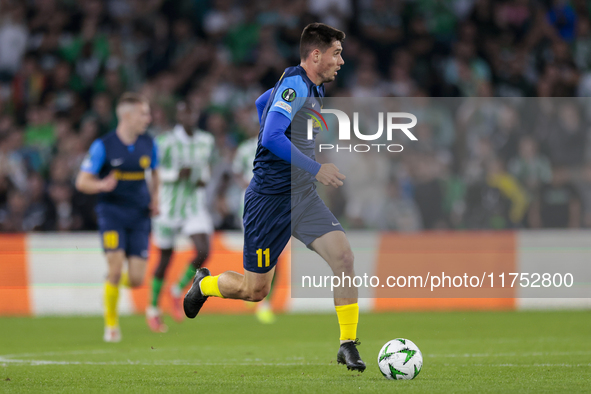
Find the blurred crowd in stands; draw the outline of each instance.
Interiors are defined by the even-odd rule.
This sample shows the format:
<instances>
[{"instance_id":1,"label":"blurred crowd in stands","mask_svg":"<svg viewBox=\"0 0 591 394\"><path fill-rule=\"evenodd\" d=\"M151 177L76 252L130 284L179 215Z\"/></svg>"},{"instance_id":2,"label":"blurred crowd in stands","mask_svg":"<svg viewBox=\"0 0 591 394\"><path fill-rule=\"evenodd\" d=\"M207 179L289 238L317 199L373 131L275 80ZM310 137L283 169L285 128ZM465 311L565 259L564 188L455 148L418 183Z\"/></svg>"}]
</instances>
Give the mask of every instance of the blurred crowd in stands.
<instances>
[{"instance_id":1,"label":"blurred crowd in stands","mask_svg":"<svg viewBox=\"0 0 591 394\"><path fill-rule=\"evenodd\" d=\"M299 64L299 37L304 26L317 20L345 30L344 65L335 82L327 85L327 97L415 97L426 110L416 131L419 141L401 155L320 155L319 161L334 161L351 180L340 191L321 189L330 207L347 227L408 231L426 229L591 228L591 101L575 98L591 96L591 3L585 0L241 0L0 0L0 232L95 230L94 197L78 194L72 183L91 142L116 127L114 104L123 91L143 92L152 102L153 122L148 131L155 136L173 127L176 103L182 99L201 111L199 127L213 134L216 146L211 196L217 229L239 228L241 189L231 173L233 156L239 143L259 132L254 99L274 85L286 67ZM461 97L449 105L440 97ZM491 101L474 97L503 97Z\"/></svg>"}]
</instances>

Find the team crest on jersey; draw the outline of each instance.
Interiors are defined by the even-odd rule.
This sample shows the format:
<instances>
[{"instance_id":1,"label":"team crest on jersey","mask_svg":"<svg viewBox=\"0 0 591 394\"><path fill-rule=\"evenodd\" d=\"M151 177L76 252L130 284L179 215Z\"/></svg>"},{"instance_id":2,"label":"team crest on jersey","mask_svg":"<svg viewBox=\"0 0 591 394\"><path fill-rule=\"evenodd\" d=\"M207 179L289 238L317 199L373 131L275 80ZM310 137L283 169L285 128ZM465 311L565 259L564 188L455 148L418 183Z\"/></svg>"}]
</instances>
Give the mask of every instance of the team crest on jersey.
<instances>
[{"instance_id":1,"label":"team crest on jersey","mask_svg":"<svg viewBox=\"0 0 591 394\"><path fill-rule=\"evenodd\" d=\"M140 157L139 162L141 168L146 169L150 166L151 162L151 158L149 156L145 155L144 155Z\"/></svg>"},{"instance_id":2,"label":"team crest on jersey","mask_svg":"<svg viewBox=\"0 0 591 394\"><path fill-rule=\"evenodd\" d=\"M288 88L283 91L281 97L282 95L283 100L288 101L286 102L291 102L296 98L296 94L295 90L291 88Z\"/></svg>"}]
</instances>

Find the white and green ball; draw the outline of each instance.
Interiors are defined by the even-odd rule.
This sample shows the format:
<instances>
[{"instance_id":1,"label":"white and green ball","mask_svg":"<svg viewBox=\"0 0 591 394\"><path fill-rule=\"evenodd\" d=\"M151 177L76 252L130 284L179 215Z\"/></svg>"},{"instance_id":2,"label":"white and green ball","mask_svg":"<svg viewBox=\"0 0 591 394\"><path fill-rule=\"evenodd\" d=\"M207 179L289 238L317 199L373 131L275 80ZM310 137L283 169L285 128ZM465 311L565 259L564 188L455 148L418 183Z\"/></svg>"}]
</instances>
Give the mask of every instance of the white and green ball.
<instances>
[{"instance_id":1,"label":"white and green ball","mask_svg":"<svg viewBox=\"0 0 591 394\"><path fill-rule=\"evenodd\" d=\"M397 380L410 380L415 378L421 370L423 363L423 359L422 354L418 347L410 340L401 338L397 338L386 343L379 352L378 359L378 365L382 374L388 379Z\"/></svg>"}]
</instances>

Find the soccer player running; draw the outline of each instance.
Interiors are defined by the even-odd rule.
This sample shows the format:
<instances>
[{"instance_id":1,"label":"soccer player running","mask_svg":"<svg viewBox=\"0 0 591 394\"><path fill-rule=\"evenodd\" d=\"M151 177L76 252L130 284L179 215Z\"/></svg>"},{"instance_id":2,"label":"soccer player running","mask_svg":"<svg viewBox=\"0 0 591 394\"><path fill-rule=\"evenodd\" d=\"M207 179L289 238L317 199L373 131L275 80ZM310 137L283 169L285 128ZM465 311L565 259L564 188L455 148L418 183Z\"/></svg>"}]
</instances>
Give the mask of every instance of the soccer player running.
<instances>
[{"instance_id":1,"label":"soccer player running","mask_svg":"<svg viewBox=\"0 0 591 394\"><path fill-rule=\"evenodd\" d=\"M128 262L129 285L134 288L141 285L144 277L148 253L148 245L151 226L150 216L157 214L158 177L157 164L157 150L153 140L145 132L151 120L149 103L143 96L133 93L124 93L119 101L116 110L119 123L115 130L94 141L76 179L76 186L79 191L89 194L99 194L96 209L99 229L108 265L108 274L104 293L105 315L105 325L104 338L105 342L120 342L121 332L119 327L117 307L119 295L119 287L124 261ZM152 181L149 189L145 178L147 170L151 170Z\"/></svg>"},{"instance_id":2,"label":"soccer player running","mask_svg":"<svg viewBox=\"0 0 591 394\"><path fill-rule=\"evenodd\" d=\"M342 186L345 178L334 164L318 164L314 158L314 141L307 140L305 127L292 129L293 122L306 125L307 117L301 106L310 111L320 108L324 90L324 83L333 81L344 62L341 56L344 33L325 24L312 23L303 30L300 45L301 65L287 68L275 87L257 100L257 104L265 102L263 110L253 177L246 192L244 214L244 274L228 271L213 277L208 270L202 267L197 271L192 287L184 298L184 311L189 318L194 318L210 296L260 302L269 292L278 257L288 242L292 234L326 260L335 275L354 276L354 256L342 227L317 194L314 181L335 187ZM337 356L338 363L345 364L348 369L363 371L366 367L357 350L356 334L359 314L357 288L343 286L334 290L334 301L340 327L340 346ZM301 100L294 101L296 97L307 99Z\"/></svg>"},{"instance_id":3,"label":"soccer player running","mask_svg":"<svg viewBox=\"0 0 591 394\"><path fill-rule=\"evenodd\" d=\"M153 332L166 332L167 328L162 319L158 302L165 274L173 253L176 234L180 233L189 236L195 248L196 254L188 266L184 274L177 283L170 287L170 294L172 301L172 317L179 322L183 320L184 314L181 304L182 300L182 289L194 278L196 269L202 266L208 257L210 249L210 236L213 232L213 223L207 207L205 187L210 177L209 163L214 149L214 139L212 135L195 128L200 113L184 102L178 102L177 107L177 125L169 132L157 138L160 169L159 216L154 219L154 244L160 249L161 255L159 264L154 273L152 284L152 300L146 311L147 324Z\"/></svg>"}]
</instances>

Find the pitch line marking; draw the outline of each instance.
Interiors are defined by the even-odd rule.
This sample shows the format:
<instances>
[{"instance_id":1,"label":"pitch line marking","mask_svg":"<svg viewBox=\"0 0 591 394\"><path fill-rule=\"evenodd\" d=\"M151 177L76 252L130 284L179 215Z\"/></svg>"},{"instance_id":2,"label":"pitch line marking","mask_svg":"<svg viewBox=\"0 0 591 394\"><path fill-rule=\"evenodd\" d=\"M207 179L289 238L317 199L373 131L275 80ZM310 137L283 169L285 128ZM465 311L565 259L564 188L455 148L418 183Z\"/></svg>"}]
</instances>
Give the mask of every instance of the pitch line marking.
<instances>
[{"instance_id":1,"label":"pitch line marking","mask_svg":"<svg viewBox=\"0 0 591 394\"><path fill-rule=\"evenodd\" d=\"M423 354L427 358L467 358L490 357L511 357L520 356L524 357L537 356L557 356L580 355L587 355L591 354L591 351L571 351L567 352L526 352L496 353L483 353L467 354L469 353L461 354Z\"/></svg>"},{"instance_id":2,"label":"pitch line marking","mask_svg":"<svg viewBox=\"0 0 591 394\"><path fill-rule=\"evenodd\" d=\"M276 363L268 362L219 362L215 363L209 362L193 362L182 360L171 360L150 362L129 360L125 361L66 361L44 360L29 360L5 358L0 356L0 365L4 364L21 365L33 366L52 365L130 365L153 366L165 366L169 365L184 366L226 366L230 365L237 366L248 366L252 365L261 366L309 366L331 365L327 363L290 363L280 362Z\"/></svg>"}]
</instances>

